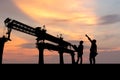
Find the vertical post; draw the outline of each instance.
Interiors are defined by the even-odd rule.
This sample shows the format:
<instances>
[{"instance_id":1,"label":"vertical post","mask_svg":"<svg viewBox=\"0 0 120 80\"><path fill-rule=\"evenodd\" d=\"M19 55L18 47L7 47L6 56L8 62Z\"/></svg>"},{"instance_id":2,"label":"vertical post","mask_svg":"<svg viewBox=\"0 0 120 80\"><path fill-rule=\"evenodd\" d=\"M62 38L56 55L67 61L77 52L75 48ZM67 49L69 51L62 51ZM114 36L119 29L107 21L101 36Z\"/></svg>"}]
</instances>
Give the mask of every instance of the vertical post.
<instances>
[{"instance_id":1,"label":"vertical post","mask_svg":"<svg viewBox=\"0 0 120 80\"><path fill-rule=\"evenodd\" d=\"M71 53L72 63L73 64L75 64L75 60L74 53Z\"/></svg>"},{"instance_id":2,"label":"vertical post","mask_svg":"<svg viewBox=\"0 0 120 80\"><path fill-rule=\"evenodd\" d=\"M2 64L3 51L4 49L5 42L7 42L7 37L6 39L4 35L1 39L0 37L0 64Z\"/></svg>"},{"instance_id":3,"label":"vertical post","mask_svg":"<svg viewBox=\"0 0 120 80\"><path fill-rule=\"evenodd\" d=\"M39 43L38 42L37 47L39 51L39 64L44 64L44 48L45 44L43 43Z\"/></svg>"},{"instance_id":4,"label":"vertical post","mask_svg":"<svg viewBox=\"0 0 120 80\"><path fill-rule=\"evenodd\" d=\"M63 53L64 52L59 51L59 52L60 64L64 64Z\"/></svg>"},{"instance_id":5,"label":"vertical post","mask_svg":"<svg viewBox=\"0 0 120 80\"><path fill-rule=\"evenodd\" d=\"M44 49L39 49L39 64L44 64Z\"/></svg>"}]
</instances>

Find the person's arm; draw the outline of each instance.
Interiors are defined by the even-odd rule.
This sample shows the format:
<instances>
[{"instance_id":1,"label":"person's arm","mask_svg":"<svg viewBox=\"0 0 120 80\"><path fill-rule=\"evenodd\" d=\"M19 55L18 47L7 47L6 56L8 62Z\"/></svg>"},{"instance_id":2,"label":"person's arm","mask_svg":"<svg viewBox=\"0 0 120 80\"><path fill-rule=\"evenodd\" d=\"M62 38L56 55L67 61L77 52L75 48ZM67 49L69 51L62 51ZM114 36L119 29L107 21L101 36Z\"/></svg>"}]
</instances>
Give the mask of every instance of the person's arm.
<instances>
[{"instance_id":1,"label":"person's arm","mask_svg":"<svg viewBox=\"0 0 120 80\"><path fill-rule=\"evenodd\" d=\"M72 45L73 48L76 52L78 49L76 45Z\"/></svg>"},{"instance_id":2,"label":"person's arm","mask_svg":"<svg viewBox=\"0 0 120 80\"><path fill-rule=\"evenodd\" d=\"M86 36L90 42L92 42L91 38L86 34Z\"/></svg>"}]
</instances>

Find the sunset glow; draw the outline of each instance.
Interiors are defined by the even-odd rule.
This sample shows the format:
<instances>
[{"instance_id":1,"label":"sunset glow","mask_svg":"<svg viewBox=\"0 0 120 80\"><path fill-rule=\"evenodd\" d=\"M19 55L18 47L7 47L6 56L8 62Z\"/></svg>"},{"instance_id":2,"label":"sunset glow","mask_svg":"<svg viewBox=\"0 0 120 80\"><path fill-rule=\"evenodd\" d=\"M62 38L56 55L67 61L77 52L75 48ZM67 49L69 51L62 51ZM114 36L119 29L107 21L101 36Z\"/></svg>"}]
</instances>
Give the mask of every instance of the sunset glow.
<instances>
[{"instance_id":1,"label":"sunset glow","mask_svg":"<svg viewBox=\"0 0 120 80\"><path fill-rule=\"evenodd\" d=\"M23 1L25 0L20 0L16 1L16 0L14 1L17 6L25 13L29 16L33 18L34 20L39 21L40 21L40 18L49 18L61 20L62 18L62 20L65 19L69 20L72 24L72 22L80 23L84 25L89 25L96 24L96 17L94 12L94 8L93 7L89 8L83 5L88 5L89 1L88 3L88 0L84 0L80 1L76 0L77 1L71 0L59 0L61 1L55 0L45 0L47 1L42 0L38 1L40 0L31 0L31 3L28 4L29 0ZM95 0L91 0L92 5L94 3L93 1ZM62 8L61 6L62 4Z\"/></svg>"},{"instance_id":2,"label":"sunset glow","mask_svg":"<svg viewBox=\"0 0 120 80\"><path fill-rule=\"evenodd\" d=\"M46 27L47 33L52 35L56 37L61 34L65 41L67 41L74 45L74 44L78 46L80 40L83 40L85 49L84 50L84 63L89 63L89 56L91 44L87 38L86 38L85 34L88 34L91 38L92 39L96 39L97 41L98 50L100 55L97 56L97 62L100 63L120 62L120 58L119 60L120 54L120 40L119 42L120 34L120 26L119 28L120 22L120 11L118 10L120 7L119 2L120 4L120 0L1 0L0 5L0 37L7 34L6 33L7 29L4 24L4 20L9 17L10 18L14 19L21 22L34 28L40 26L38 27L42 27L44 24ZM37 63L38 61L39 53L35 43L36 43L36 37L23 33L13 30L11 36L12 41L8 41L5 45L4 52L4 63ZM57 51L53 51L45 49L47 50L44 51L45 59L46 63L52 61L55 63L57 62L58 63L59 56ZM65 54L65 58L66 62L70 63L70 56Z\"/></svg>"}]
</instances>

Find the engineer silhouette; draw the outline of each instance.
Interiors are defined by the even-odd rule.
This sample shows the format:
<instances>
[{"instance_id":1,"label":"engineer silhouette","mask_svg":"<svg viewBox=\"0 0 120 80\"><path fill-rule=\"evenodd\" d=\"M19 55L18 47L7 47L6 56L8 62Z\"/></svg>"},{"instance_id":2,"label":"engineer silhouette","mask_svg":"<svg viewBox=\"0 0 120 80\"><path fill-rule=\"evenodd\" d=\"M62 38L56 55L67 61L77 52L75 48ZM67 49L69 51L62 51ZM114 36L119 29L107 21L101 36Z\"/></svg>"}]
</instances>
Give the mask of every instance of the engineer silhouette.
<instances>
[{"instance_id":1,"label":"engineer silhouette","mask_svg":"<svg viewBox=\"0 0 120 80\"><path fill-rule=\"evenodd\" d=\"M97 49L96 40L94 39L92 40L87 34L85 35L91 43L90 54L89 58L90 64L95 64L96 62L95 58L98 53L97 54Z\"/></svg>"}]
</instances>

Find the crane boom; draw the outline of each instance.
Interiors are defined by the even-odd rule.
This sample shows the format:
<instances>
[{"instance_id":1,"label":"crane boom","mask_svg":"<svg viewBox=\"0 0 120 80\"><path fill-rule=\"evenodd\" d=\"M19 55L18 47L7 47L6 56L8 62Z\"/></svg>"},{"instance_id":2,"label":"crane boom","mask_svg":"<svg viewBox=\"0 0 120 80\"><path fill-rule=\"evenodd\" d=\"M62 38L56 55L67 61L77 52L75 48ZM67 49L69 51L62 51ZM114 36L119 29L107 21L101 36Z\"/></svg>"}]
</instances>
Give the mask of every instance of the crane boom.
<instances>
[{"instance_id":1,"label":"crane boom","mask_svg":"<svg viewBox=\"0 0 120 80\"><path fill-rule=\"evenodd\" d=\"M63 39L56 37L53 36L45 32L47 31L43 29L38 29L41 27L34 28L25 24L15 20L13 20L9 18L7 18L4 22L7 28L9 29L13 29L27 34L37 37L38 40L42 40L44 38L46 40L51 41L58 44L63 44L65 46L72 45L68 42L63 40Z\"/></svg>"},{"instance_id":2,"label":"crane boom","mask_svg":"<svg viewBox=\"0 0 120 80\"><path fill-rule=\"evenodd\" d=\"M44 59L43 55L44 57L43 51L44 53L44 49L54 50L59 52L60 58L60 64L61 64L65 63L63 61L63 54L64 52L67 53L71 54L72 59L72 63L73 63L75 62L74 55L75 50L71 50L71 46L72 48L73 46L72 44L68 42L63 40L62 35L61 33L60 36L61 37L56 37L51 35L46 32L45 26L44 25L42 30L41 27L38 27L34 28L18 21L8 18L4 21L6 28L7 26L8 32L6 33L8 37L4 39L8 40L7 41L10 40L11 40L10 37L10 36L12 29L28 34L32 36L37 37L37 44L36 44L39 51L39 63L42 64L44 63ZM46 43L45 44L44 40L47 40L57 44L57 45ZM4 43L3 44L6 42L5 40L3 41L1 41L5 38L0 38L1 42L0 44ZM4 45L1 45L2 48L1 48L3 51ZM70 49L68 49L68 46L70 46ZM1 55L3 52L2 50ZM2 55L1 56L2 58Z\"/></svg>"}]
</instances>

